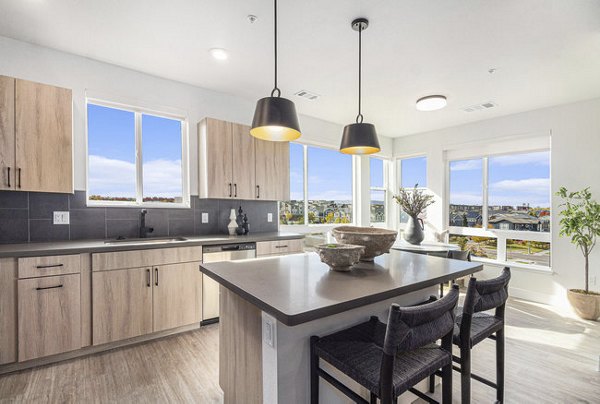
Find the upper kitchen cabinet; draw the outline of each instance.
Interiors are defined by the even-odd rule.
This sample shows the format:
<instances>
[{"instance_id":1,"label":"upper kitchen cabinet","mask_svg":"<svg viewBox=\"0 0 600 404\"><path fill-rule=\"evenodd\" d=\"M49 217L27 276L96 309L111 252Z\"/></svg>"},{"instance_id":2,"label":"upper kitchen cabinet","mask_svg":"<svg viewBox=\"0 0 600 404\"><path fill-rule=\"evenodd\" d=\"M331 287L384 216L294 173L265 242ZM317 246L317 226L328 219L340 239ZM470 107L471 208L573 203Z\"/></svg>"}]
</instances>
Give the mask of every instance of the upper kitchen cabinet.
<instances>
[{"instance_id":1,"label":"upper kitchen cabinet","mask_svg":"<svg viewBox=\"0 0 600 404\"><path fill-rule=\"evenodd\" d=\"M199 122L199 194L200 198L239 199L283 200L288 199L289 191L289 156L288 143L260 141L249 135L249 126L207 118Z\"/></svg>"},{"instance_id":2,"label":"upper kitchen cabinet","mask_svg":"<svg viewBox=\"0 0 600 404\"><path fill-rule=\"evenodd\" d=\"M4 76L0 77L0 190L6 190L73 193L72 120L72 95L70 90Z\"/></svg>"},{"instance_id":3,"label":"upper kitchen cabinet","mask_svg":"<svg viewBox=\"0 0 600 404\"><path fill-rule=\"evenodd\" d=\"M256 198L266 200L275 200L280 201L285 200L289 200L290 196L289 169L289 142L279 142L259 140L255 140L256 160Z\"/></svg>"},{"instance_id":4,"label":"upper kitchen cabinet","mask_svg":"<svg viewBox=\"0 0 600 404\"><path fill-rule=\"evenodd\" d=\"M25 191L73 193L72 119L72 90L16 79L15 86L15 141L16 189Z\"/></svg>"},{"instance_id":5,"label":"upper kitchen cabinet","mask_svg":"<svg viewBox=\"0 0 600 404\"><path fill-rule=\"evenodd\" d=\"M0 76L0 172L0 190L8 190L15 189L15 124L14 119L15 79L10 77Z\"/></svg>"}]
</instances>

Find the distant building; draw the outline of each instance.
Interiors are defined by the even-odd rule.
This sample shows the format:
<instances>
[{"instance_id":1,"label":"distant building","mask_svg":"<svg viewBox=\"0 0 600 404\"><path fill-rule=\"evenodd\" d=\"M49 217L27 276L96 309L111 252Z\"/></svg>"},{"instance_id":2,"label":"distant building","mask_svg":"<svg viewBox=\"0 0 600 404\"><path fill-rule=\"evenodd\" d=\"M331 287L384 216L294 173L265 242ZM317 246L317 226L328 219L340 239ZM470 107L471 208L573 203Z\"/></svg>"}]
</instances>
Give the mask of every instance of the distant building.
<instances>
[{"instance_id":1,"label":"distant building","mask_svg":"<svg viewBox=\"0 0 600 404\"><path fill-rule=\"evenodd\" d=\"M514 212L515 213L503 214L497 214L490 217L488 221L490 225L492 225L494 229L507 230L532 231L540 231L541 227L541 223L540 219L526 213Z\"/></svg>"}]
</instances>

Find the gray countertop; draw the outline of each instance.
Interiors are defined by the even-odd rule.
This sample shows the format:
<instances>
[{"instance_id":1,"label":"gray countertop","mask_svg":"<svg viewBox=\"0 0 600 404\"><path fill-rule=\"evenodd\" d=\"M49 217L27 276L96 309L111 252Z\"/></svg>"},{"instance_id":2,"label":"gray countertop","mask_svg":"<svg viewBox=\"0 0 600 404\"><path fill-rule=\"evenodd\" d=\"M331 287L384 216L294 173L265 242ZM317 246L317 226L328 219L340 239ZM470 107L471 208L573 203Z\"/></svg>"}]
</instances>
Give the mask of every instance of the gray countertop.
<instances>
[{"instance_id":1,"label":"gray countertop","mask_svg":"<svg viewBox=\"0 0 600 404\"><path fill-rule=\"evenodd\" d=\"M211 245L246 242L254 242L276 240L294 239L303 238L302 234L283 232L267 232L265 233L257 233L244 236L213 235L199 236L187 236L185 241L181 241L160 243L138 244L106 244L104 240L86 240L40 243L12 244L0 245L0 258L7 257L19 257L82 253L89 252L105 252L131 250L162 248L204 245Z\"/></svg>"},{"instance_id":2,"label":"gray countertop","mask_svg":"<svg viewBox=\"0 0 600 404\"><path fill-rule=\"evenodd\" d=\"M483 270L482 264L435 257L393 250L390 253L377 257L373 263L360 263L349 272L340 272L330 271L328 266L322 263L316 253L308 253L237 261L201 264L201 271L221 284L276 318L285 325L292 326L336 314L359 307L432 286Z\"/></svg>"}]
</instances>

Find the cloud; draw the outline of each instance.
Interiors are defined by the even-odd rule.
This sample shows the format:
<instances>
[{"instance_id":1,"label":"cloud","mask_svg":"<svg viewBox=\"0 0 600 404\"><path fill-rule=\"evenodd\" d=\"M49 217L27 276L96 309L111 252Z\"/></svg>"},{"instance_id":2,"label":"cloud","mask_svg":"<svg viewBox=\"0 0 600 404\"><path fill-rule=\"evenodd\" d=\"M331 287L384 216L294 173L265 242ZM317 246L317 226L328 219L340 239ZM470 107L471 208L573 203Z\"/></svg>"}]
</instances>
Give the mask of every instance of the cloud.
<instances>
[{"instance_id":1,"label":"cloud","mask_svg":"<svg viewBox=\"0 0 600 404\"><path fill-rule=\"evenodd\" d=\"M550 155L548 151L540 152L518 154L513 154L491 157L490 158L490 164L496 166L531 165L545 166L549 166L550 160Z\"/></svg>"},{"instance_id":2,"label":"cloud","mask_svg":"<svg viewBox=\"0 0 600 404\"><path fill-rule=\"evenodd\" d=\"M450 200L450 204L463 205L482 205L482 194L478 193L451 193Z\"/></svg>"},{"instance_id":3,"label":"cloud","mask_svg":"<svg viewBox=\"0 0 600 404\"><path fill-rule=\"evenodd\" d=\"M529 179L513 180L503 180L490 184L490 190L518 192L541 193L549 194L550 190L550 178L527 178Z\"/></svg>"},{"instance_id":4,"label":"cloud","mask_svg":"<svg viewBox=\"0 0 600 404\"><path fill-rule=\"evenodd\" d=\"M463 171L480 170L482 167L482 159L476 159L474 160L470 160L452 161L450 164L450 171Z\"/></svg>"},{"instance_id":5,"label":"cloud","mask_svg":"<svg viewBox=\"0 0 600 404\"><path fill-rule=\"evenodd\" d=\"M135 163L96 155L89 155L89 183L90 193L116 197L135 197L136 191L136 170ZM144 187L144 196L162 196L167 197L182 196L182 187L181 160L154 160L143 163Z\"/></svg>"},{"instance_id":6,"label":"cloud","mask_svg":"<svg viewBox=\"0 0 600 404\"><path fill-rule=\"evenodd\" d=\"M490 184L489 205L510 205L515 206L517 205L528 204L533 207L539 206L544 207L550 206L550 178L529 178L520 180L503 180Z\"/></svg>"}]
</instances>

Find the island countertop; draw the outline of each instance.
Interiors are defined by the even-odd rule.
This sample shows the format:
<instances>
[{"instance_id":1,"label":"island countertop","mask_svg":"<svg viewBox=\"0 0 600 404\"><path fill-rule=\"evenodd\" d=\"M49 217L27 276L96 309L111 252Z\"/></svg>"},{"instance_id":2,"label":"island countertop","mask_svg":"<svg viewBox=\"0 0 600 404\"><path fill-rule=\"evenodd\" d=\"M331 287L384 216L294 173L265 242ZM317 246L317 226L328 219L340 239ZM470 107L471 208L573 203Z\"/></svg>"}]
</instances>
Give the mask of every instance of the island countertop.
<instances>
[{"instance_id":1,"label":"island countertop","mask_svg":"<svg viewBox=\"0 0 600 404\"><path fill-rule=\"evenodd\" d=\"M389 253L375 258L374 262L361 262L348 272L331 271L327 265L321 262L316 253L310 253L226 262L202 263L199 269L205 274L287 326L293 326L325 317L429 287L483 270L482 264L464 261L454 260L393 250Z\"/></svg>"}]
</instances>

